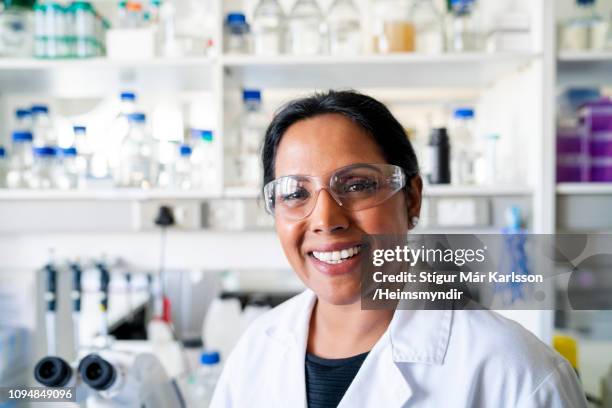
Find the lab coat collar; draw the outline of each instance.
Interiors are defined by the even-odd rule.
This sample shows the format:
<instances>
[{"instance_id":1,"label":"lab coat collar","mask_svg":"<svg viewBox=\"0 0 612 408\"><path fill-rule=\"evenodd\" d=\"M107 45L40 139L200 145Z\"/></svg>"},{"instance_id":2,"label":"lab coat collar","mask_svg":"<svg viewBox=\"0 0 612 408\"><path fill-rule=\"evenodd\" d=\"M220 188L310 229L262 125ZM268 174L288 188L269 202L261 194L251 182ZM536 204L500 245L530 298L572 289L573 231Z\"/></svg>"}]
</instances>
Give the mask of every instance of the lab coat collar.
<instances>
[{"instance_id":1,"label":"lab coat collar","mask_svg":"<svg viewBox=\"0 0 612 408\"><path fill-rule=\"evenodd\" d=\"M449 341L453 310L428 311L418 310L397 310L387 330L371 351L344 396L339 407L365 406L403 406L410 398L413 392L410 384L403 374L401 367L404 363L443 364ZM304 364L310 318L317 297L311 290L307 290L291 301L282 317L270 323L266 330L267 335L284 348L282 352L286 367L293 373L298 373L297 382L295 376L285 376L278 388L288 406L306 407L306 398ZM373 390L388 390L385 392L370 392Z\"/></svg>"},{"instance_id":2,"label":"lab coat collar","mask_svg":"<svg viewBox=\"0 0 612 408\"><path fill-rule=\"evenodd\" d=\"M399 363L420 363L442 365L450 338L453 310L396 310L392 320L381 342L389 341L391 348L393 361ZM296 298L287 313L282 313L282 318L271 323L266 330L267 335L286 346L296 346L305 351L309 327L310 317L317 297L311 290L307 289Z\"/></svg>"}]
</instances>

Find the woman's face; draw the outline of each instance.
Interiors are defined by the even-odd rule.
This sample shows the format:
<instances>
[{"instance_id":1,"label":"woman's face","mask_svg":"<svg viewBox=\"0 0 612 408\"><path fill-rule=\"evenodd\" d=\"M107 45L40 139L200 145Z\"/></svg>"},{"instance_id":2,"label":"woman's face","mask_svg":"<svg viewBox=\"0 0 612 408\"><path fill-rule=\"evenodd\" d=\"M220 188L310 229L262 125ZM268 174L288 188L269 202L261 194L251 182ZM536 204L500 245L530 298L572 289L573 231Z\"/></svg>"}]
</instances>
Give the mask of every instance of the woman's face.
<instances>
[{"instance_id":1,"label":"woman's face","mask_svg":"<svg viewBox=\"0 0 612 408\"><path fill-rule=\"evenodd\" d=\"M350 304L360 300L360 271L361 253L339 264L330 264L314 257L314 253L337 251L354 247L362 242L365 234L405 234L409 228L409 218L419 214L421 182L417 176L412 182L410 198L402 190L378 206L355 212L349 212L338 205L325 189L319 193L315 207L310 215L303 220L293 221L276 217L275 226L284 251L291 265L305 285L315 292L320 300L336 305ZM325 114L297 122L286 131L277 150L275 166L275 177L290 175L305 175L318 176L325 175L341 167L357 163L387 163L381 150L372 137L350 120L339 114Z\"/></svg>"}]
</instances>

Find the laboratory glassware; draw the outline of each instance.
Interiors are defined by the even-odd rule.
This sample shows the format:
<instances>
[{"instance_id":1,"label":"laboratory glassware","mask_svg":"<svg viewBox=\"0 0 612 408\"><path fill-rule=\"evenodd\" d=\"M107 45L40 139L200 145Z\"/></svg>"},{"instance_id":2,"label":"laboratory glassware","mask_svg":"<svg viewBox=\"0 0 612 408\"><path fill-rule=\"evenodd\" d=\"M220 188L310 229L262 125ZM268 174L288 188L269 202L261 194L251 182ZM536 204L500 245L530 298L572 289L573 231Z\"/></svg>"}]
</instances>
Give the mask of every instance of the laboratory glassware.
<instances>
[{"instance_id":1,"label":"laboratory glassware","mask_svg":"<svg viewBox=\"0 0 612 408\"><path fill-rule=\"evenodd\" d=\"M415 51L419 53L428 54L439 54L445 52L446 45L443 16L436 7L432 0L413 0L409 13L409 18L414 26L415 32Z\"/></svg>"},{"instance_id":2,"label":"laboratory glassware","mask_svg":"<svg viewBox=\"0 0 612 408\"><path fill-rule=\"evenodd\" d=\"M14 0L9 2L4 3L9 5L0 14L0 57L31 57L33 50L34 19L32 10L27 3L22 0Z\"/></svg>"},{"instance_id":3,"label":"laboratory glassware","mask_svg":"<svg viewBox=\"0 0 612 408\"><path fill-rule=\"evenodd\" d=\"M204 188L208 190L215 186L220 178L217 168L217 156L214 143L214 135L211 130L191 129L191 137L194 147L192 152L193 170L193 179L192 183L195 188Z\"/></svg>"},{"instance_id":4,"label":"laboratory glassware","mask_svg":"<svg viewBox=\"0 0 612 408\"><path fill-rule=\"evenodd\" d=\"M452 7L451 16L451 23L449 29L449 38L448 42L449 50L455 52L471 52L480 51L482 47L481 41L482 41L479 24L477 9L477 0L451 0Z\"/></svg>"},{"instance_id":5,"label":"laboratory glassware","mask_svg":"<svg viewBox=\"0 0 612 408\"><path fill-rule=\"evenodd\" d=\"M127 136L121 145L120 154L119 174L116 180L117 185L121 187L148 188L152 187L157 176L156 167L156 157L155 153L156 143L148 131L146 124L146 116L144 113L136 112L128 115L129 129Z\"/></svg>"},{"instance_id":6,"label":"laboratory glassware","mask_svg":"<svg viewBox=\"0 0 612 408\"><path fill-rule=\"evenodd\" d=\"M326 29L323 14L318 4L315 0L297 0L293 6L289 15L288 22L287 42L288 52L295 55L316 55L325 52L326 34Z\"/></svg>"},{"instance_id":7,"label":"laboratory glassware","mask_svg":"<svg viewBox=\"0 0 612 408\"><path fill-rule=\"evenodd\" d=\"M174 164L173 179L173 187L179 189L187 190L197 186L194 185L194 178L192 160L192 148L188 145L184 144L179 146L179 157Z\"/></svg>"},{"instance_id":8,"label":"laboratory glassware","mask_svg":"<svg viewBox=\"0 0 612 408\"><path fill-rule=\"evenodd\" d=\"M73 52L75 57L84 58L93 57L97 55L96 23L95 11L90 2L84 1L76 1L71 4L71 9L74 21L73 25L74 29L74 39L75 43Z\"/></svg>"},{"instance_id":9,"label":"laboratory glassware","mask_svg":"<svg viewBox=\"0 0 612 408\"><path fill-rule=\"evenodd\" d=\"M33 126L33 133L34 141L33 143L35 147L50 146L55 146L57 142L57 138L53 127L53 123L49 112L49 108L45 105L35 105L31 107Z\"/></svg>"},{"instance_id":10,"label":"laboratory glassware","mask_svg":"<svg viewBox=\"0 0 612 408\"><path fill-rule=\"evenodd\" d=\"M228 13L225 25L226 43L226 53L244 54L249 52L249 36L250 28L243 13Z\"/></svg>"},{"instance_id":11,"label":"laboratory glassware","mask_svg":"<svg viewBox=\"0 0 612 408\"><path fill-rule=\"evenodd\" d=\"M0 146L0 188L2 188L6 187L8 169L8 165L6 151L4 147Z\"/></svg>"},{"instance_id":12,"label":"laboratory glassware","mask_svg":"<svg viewBox=\"0 0 612 408\"><path fill-rule=\"evenodd\" d=\"M76 158L76 166L78 177L77 187L81 188L86 187L88 178L93 177L92 165L93 147L91 142L87 134L87 128L84 126L73 126L74 138L74 146L78 154Z\"/></svg>"},{"instance_id":13,"label":"laboratory glassware","mask_svg":"<svg viewBox=\"0 0 612 408\"><path fill-rule=\"evenodd\" d=\"M415 49L415 27L409 18L410 0L380 0L374 3L373 13L374 19L373 23L374 47L375 52L380 53L413 52Z\"/></svg>"},{"instance_id":14,"label":"laboratory glassware","mask_svg":"<svg viewBox=\"0 0 612 408\"><path fill-rule=\"evenodd\" d=\"M57 187L61 189L74 189L78 187L79 177L79 172L77 162L77 149L74 147L69 147L61 150L61 156L60 167L57 173Z\"/></svg>"},{"instance_id":15,"label":"laboratory glassware","mask_svg":"<svg viewBox=\"0 0 612 408\"><path fill-rule=\"evenodd\" d=\"M252 31L253 33L253 48L256 55L268 56L281 54L284 48L283 44L285 36L285 16L282 8L277 0L260 0L255 9L253 15Z\"/></svg>"},{"instance_id":16,"label":"laboratory glassware","mask_svg":"<svg viewBox=\"0 0 612 408\"><path fill-rule=\"evenodd\" d=\"M238 176L242 185L255 188L261 185L260 150L267 125L267 119L262 108L261 90L243 90L243 115L240 129L238 167Z\"/></svg>"},{"instance_id":17,"label":"laboratory glassware","mask_svg":"<svg viewBox=\"0 0 612 408\"><path fill-rule=\"evenodd\" d=\"M16 109L15 114L16 123L15 124L15 129L25 131L31 131L32 127L32 112L28 109L18 108L20 109Z\"/></svg>"},{"instance_id":18,"label":"laboratory glassware","mask_svg":"<svg viewBox=\"0 0 612 408\"><path fill-rule=\"evenodd\" d=\"M605 22L601 15L596 11L596 0L576 0L573 12L572 17L562 23L560 31L561 43L560 45L562 50L571 51L582 51L592 49L602 49L605 45L605 30L606 32Z\"/></svg>"},{"instance_id":19,"label":"laboratory glassware","mask_svg":"<svg viewBox=\"0 0 612 408\"><path fill-rule=\"evenodd\" d=\"M7 177L7 186L10 188L29 188L33 186L32 173L33 158L32 149L32 145L33 137L31 132L18 130L12 133L12 142L10 159L9 164L9 169Z\"/></svg>"},{"instance_id":20,"label":"laboratory glassware","mask_svg":"<svg viewBox=\"0 0 612 408\"><path fill-rule=\"evenodd\" d=\"M200 364L190 381L190 391L189 400L194 402L195 405L208 406L212 399L216 384L221 373L220 364L220 356L218 352L214 351L204 351L200 357Z\"/></svg>"},{"instance_id":21,"label":"laboratory glassware","mask_svg":"<svg viewBox=\"0 0 612 408\"><path fill-rule=\"evenodd\" d=\"M428 147L430 171L427 177L430 184L449 184L451 181L451 173L450 158L451 148L448 135L446 128L435 128L431 130Z\"/></svg>"},{"instance_id":22,"label":"laboratory glassware","mask_svg":"<svg viewBox=\"0 0 612 408\"><path fill-rule=\"evenodd\" d=\"M454 111L450 129L450 134L452 150L451 159L451 166L452 182L457 185L474 184L476 180L475 175L476 147L474 137L474 124L475 116L473 108L459 108Z\"/></svg>"},{"instance_id":23,"label":"laboratory glassware","mask_svg":"<svg viewBox=\"0 0 612 408\"><path fill-rule=\"evenodd\" d=\"M35 147L34 150L33 177L32 176L33 183L33 187L39 189L49 189L58 187L58 152L55 147L47 146Z\"/></svg>"},{"instance_id":24,"label":"laboratory glassware","mask_svg":"<svg viewBox=\"0 0 612 408\"><path fill-rule=\"evenodd\" d=\"M332 55L355 55L360 53L362 49L361 27L359 10L353 0L335 0L331 6L328 15L329 36L330 44L330 51Z\"/></svg>"}]
</instances>

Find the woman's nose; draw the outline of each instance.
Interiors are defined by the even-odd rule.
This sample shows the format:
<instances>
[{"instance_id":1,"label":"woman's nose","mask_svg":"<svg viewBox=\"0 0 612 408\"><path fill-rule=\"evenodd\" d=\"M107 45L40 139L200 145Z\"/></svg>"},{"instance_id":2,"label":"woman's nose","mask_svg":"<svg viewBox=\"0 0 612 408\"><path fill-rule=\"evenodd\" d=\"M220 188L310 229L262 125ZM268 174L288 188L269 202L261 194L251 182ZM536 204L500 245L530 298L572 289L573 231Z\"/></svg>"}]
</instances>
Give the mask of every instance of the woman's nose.
<instances>
[{"instance_id":1,"label":"woman's nose","mask_svg":"<svg viewBox=\"0 0 612 408\"><path fill-rule=\"evenodd\" d=\"M335 200L327 190L321 190L316 199L315 206L309 218L310 227L313 232L320 233L333 232L347 229L349 225L349 219L345 211Z\"/></svg>"}]
</instances>

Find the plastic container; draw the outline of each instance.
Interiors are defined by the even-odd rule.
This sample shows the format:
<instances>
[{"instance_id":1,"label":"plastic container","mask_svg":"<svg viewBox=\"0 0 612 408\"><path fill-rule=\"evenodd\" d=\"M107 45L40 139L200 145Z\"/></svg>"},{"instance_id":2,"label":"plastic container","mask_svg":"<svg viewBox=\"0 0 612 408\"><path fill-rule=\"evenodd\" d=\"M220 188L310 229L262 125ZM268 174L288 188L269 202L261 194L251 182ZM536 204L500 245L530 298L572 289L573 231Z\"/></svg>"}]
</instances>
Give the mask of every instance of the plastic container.
<instances>
[{"instance_id":1,"label":"plastic container","mask_svg":"<svg viewBox=\"0 0 612 408\"><path fill-rule=\"evenodd\" d=\"M191 138L194 145L192 157L193 167L193 174L192 181L194 188L202 188L207 190L214 189L219 180L216 160L217 156L214 144L214 133L210 130L191 129Z\"/></svg>"},{"instance_id":2,"label":"plastic container","mask_svg":"<svg viewBox=\"0 0 612 408\"><path fill-rule=\"evenodd\" d=\"M590 160L590 182L612 182L612 157L592 157Z\"/></svg>"},{"instance_id":3,"label":"plastic container","mask_svg":"<svg viewBox=\"0 0 612 408\"><path fill-rule=\"evenodd\" d=\"M194 188L194 178L192 160L192 149L189 145L183 144L179 146L179 156L174 165L172 186L177 189L188 190Z\"/></svg>"},{"instance_id":4,"label":"plastic container","mask_svg":"<svg viewBox=\"0 0 612 408\"><path fill-rule=\"evenodd\" d=\"M284 22L286 17L280 5L277 0L260 0L254 10L252 27L253 35L253 50L256 55L268 56L281 54L284 50L285 27Z\"/></svg>"},{"instance_id":5,"label":"plastic container","mask_svg":"<svg viewBox=\"0 0 612 408\"><path fill-rule=\"evenodd\" d=\"M7 186L8 162L6 151L4 147L0 146L0 188L4 188Z\"/></svg>"},{"instance_id":6,"label":"plastic container","mask_svg":"<svg viewBox=\"0 0 612 408\"><path fill-rule=\"evenodd\" d=\"M409 14L410 4L409 0L380 0L374 3L373 14L374 21L372 22L374 47L374 52L381 53L414 52L415 48L415 28L409 18Z\"/></svg>"},{"instance_id":7,"label":"plastic container","mask_svg":"<svg viewBox=\"0 0 612 408\"><path fill-rule=\"evenodd\" d=\"M430 184L450 184L451 180L451 170L450 159L451 149L448 134L446 128L434 128L431 132L428 145L429 169L428 180Z\"/></svg>"},{"instance_id":8,"label":"plastic container","mask_svg":"<svg viewBox=\"0 0 612 408\"><path fill-rule=\"evenodd\" d=\"M245 54L249 52L249 35L250 29L245 16L243 13L229 13L226 20L225 27L226 39L225 37L226 47L226 53Z\"/></svg>"},{"instance_id":9,"label":"plastic container","mask_svg":"<svg viewBox=\"0 0 612 408\"><path fill-rule=\"evenodd\" d=\"M77 188L79 183L79 174L77 150L75 147L70 147L62 149L60 158L59 167L57 174L57 187L64 190Z\"/></svg>"},{"instance_id":10,"label":"plastic container","mask_svg":"<svg viewBox=\"0 0 612 408\"><path fill-rule=\"evenodd\" d=\"M267 125L267 119L262 109L262 103L261 92L258 90L243 90L243 116L240 128L238 168L238 177L242 186L257 188L261 185L260 151Z\"/></svg>"},{"instance_id":11,"label":"plastic container","mask_svg":"<svg viewBox=\"0 0 612 408\"><path fill-rule=\"evenodd\" d=\"M330 44L330 51L332 55L355 55L362 52L362 41L360 17L359 10L353 0L335 0L332 4L328 13L329 36Z\"/></svg>"},{"instance_id":12,"label":"plastic container","mask_svg":"<svg viewBox=\"0 0 612 408\"><path fill-rule=\"evenodd\" d=\"M557 182L576 182L587 181L589 177L588 172L588 152L586 151L587 141L583 132L581 132L574 126L569 127L559 127L557 130L557 148L556 146L557 157L556 163L557 169Z\"/></svg>"},{"instance_id":13,"label":"plastic container","mask_svg":"<svg viewBox=\"0 0 612 408\"><path fill-rule=\"evenodd\" d=\"M31 57L33 52L34 22L34 16L31 8L19 1L5 2L9 6L0 13L0 57L11 57L15 58L22 57Z\"/></svg>"},{"instance_id":14,"label":"plastic container","mask_svg":"<svg viewBox=\"0 0 612 408\"><path fill-rule=\"evenodd\" d=\"M129 131L126 138L121 145L120 154L120 164L118 176L116 179L117 186L121 187L144 188L152 188L157 177L156 144L147 129L146 124L146 114L137 112L127 115L129 126Z\"/></svg>"},{"instance_id":15,"label":"plastic container","mask_svg":"<svg viewBox=\"0 0 612 408\"><path fill-rule=\"evenodd\" d=\"M28 131L14 131L12 134L12 145L9 163L9 169L7 177L7 186L10 188L30 188L33 186L32 173L33 158L32 149L32 142L33 140L32 133Z\"/></svg>"},{"instance_id":16,"label":"plastic container","mask_svg":"<svg viewBox=\"0 0 612 408\"><path fill-rule=\"evenodd\" d=\"M96 35L96 18L94 9L90 3L85 1L77 1L71 4L71 10L74 17L74 56L81 58L87 58L96 56L98 47Z\"/></svg>"},{"instance_id":17,"label":"plastic container","mask_svg":"<svg viewBox=\"0 0 612 408\"><path fill-rule=\"evenodd\" d=\"M325 52L326 37L325 32L324 16L318 4L315 0L297 0L294 4L289 15L288 24L287 41L288 53L295 55L317 55Z\"/></svg>"},{"instance_id":18,"label":"plastic container","mask_svg":"<svg viewBox=\"0 0 612 408\"><path fill-rule=\"evenodd\" d=\"M448 45L449 51L458 52L474 52L483 50L483 37L479 25L477 10L477 4L476 0L451 0L452 11L451 12L451 24L449 28L449 34Z\"/></svg>"},{"instance_id":19,"label":"plastic container","mask_svg":"<svg viewBox=\"0 0 612 408\"><path fill-rule=\"evenodd\" d=\"M576 0L574 10L571 18L561 24L560 31L560 49L568 51L582 51L592 49L602 49L605 45L606 27L604 19L597 13L595 0Z\"/></svg>"},{"instance_id":20,"label":"plastic container","mask_svg":"<svg viewBox=\"0 0 612 408\"><path fill-rule=\"evenodd\" d=\"M55 146L57 143L57 138L53 126L48 107L45 105L35 105L31 107L32 114L34 145L35 147L50 146Z\"/></svg>"},{"instance_id":21,"label":"plastic container","mask_svg":"<svg viewBox=\"0 0 612 408\"><path fill-rule=\"evenodd\" d=\"M235 298L226 298L228 299L214 298L207 309L202 328L202 340L206 349L214 350L218 350L222 359L227 358L239 338L241 331L240 323L241 321L241 305L239 300ZM223 325L218 323L223 321Z\"/></svg>"},{"instance_id":22,"label":"plastic container","mask_svg":"<svg viewBox=\"0 0 612 408\"><path fill-rule=\"evenodd\" d=\"M15 114L16 123L15 124L15 128L19 130L27 131L31 131L32 127L32 114L29 109L25 109L19 108L21 109L16 109Z\"/></svg>"},{"instance_id":23,"label":"plastic container","mask_svg":"<svg viewBox=\"0 0 612 408\"><path fill-rule=\"evenodd\" d=\"M195 372L192 378L190 378L190 390L189 401L192 402L193 406L200 406L204 407L209 406L218 380L221 374L220 356L219 352L213 351L204 351L200 357L200 365Z\"/></svg>"},{"instance_id":24,"label":"plastic container","mask_svg":"<svg viewBox=\"0 0 612 408\"><path fill-rule=\"evenodd\" d=\"M32 187L38 189L49 189L58 187L58 172L59 168L58 157L58 153L56 147L46 146L34 148L34 157L32 183Z\"/></svg>"},{"instance_id":25,"label":"plastic container","mask_svg":"<svg viewBox=\"0 0 612 408\"><path fill-rule=\"evenodd\" d=\"M450 134L452 149L451 162L452 183L456 185L470 185L476 182L476 167L477 154L474 133L474 126L475 116L473 108L459 108L454 111L450 129Z\"/></svg>"},{"instance_id":26,"label":"plastic container","mask_svg":"<svg viewBox=\"0 0 612 408\"><path fill-rule=\"evenodd\" d=\"M419 53L428 54L439 54L445 52L446 46L443 16L436 7L432 0L413 0L412 5L409 11L409 18L415 29L415 51Z\"/></svg>"}]
</instances>

